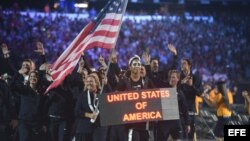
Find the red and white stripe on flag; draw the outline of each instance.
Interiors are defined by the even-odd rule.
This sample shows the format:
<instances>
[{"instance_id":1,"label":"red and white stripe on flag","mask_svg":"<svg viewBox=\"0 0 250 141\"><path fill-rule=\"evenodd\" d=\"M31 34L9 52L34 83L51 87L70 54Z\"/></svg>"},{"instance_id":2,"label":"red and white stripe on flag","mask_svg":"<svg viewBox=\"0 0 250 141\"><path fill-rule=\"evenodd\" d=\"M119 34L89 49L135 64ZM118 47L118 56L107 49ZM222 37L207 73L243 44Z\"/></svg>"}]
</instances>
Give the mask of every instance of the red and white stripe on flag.
<instances>
[{"instance_id":1,"label":"red and white stripe on flag","mask_svg":"<svg viewBox=\"0 0 250 141\"><path fill-rule=\"evenodd\" d=\"M127 4L127 0L111 0L99 14L95 20L91 22L87 25L85 27L78 35L68 47L60 56L51 67L51 74L53 81L47 89L45 93L52 89L56 87L64 81L65 77L73 71L79 60L83 51L95 47L99 47L103 48L110 49L114 47L117 39L120 28L123 15Z\"/></svg>"}]
</instances>

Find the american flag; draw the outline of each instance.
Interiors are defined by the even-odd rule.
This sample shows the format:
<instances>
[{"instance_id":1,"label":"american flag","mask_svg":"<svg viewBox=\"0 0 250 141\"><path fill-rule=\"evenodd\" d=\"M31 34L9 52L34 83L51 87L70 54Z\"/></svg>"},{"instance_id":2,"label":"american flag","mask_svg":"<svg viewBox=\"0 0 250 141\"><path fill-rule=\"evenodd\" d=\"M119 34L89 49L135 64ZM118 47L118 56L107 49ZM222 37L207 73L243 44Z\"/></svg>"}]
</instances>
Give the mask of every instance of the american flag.
<instances>
[{"instance_id":1,"label":"american flag","mask_svg":"<svg viewBox=\"0 0 250 141\"><path fill-rule=\"evenodd\" d=\"M123 16L126 9L127 4L128 0L109 0L108 2L93 21L86 25L85 27L78 35L68 47L60 56L51 67L51 75L53 79L53 83L47 88L46 93L53 88L57 87L65 78L69 74L73 71L79 60L83 51L95 47L99 47L109 49L113 48L115 46L120 28L122 20L122 16Z\"/></svg>"}]
</instances>

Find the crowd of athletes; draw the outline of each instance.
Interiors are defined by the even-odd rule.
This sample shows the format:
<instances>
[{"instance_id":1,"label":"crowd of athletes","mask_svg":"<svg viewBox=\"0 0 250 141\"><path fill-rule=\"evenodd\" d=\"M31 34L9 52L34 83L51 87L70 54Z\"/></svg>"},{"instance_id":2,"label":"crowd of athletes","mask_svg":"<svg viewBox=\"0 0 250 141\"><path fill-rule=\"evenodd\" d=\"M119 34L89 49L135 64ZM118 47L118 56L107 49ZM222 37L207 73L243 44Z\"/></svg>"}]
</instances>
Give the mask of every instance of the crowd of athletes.
<instances>
[{"instance_id":1,"label":"crowd of athletes","mask_svg":"<svg viewBox=\"0 0 250 141\"><path fill-rule=\"evenodd\" d=\"M230 107L233 103L232 93L226 90L222 81L233 83L245 82L244 78L249 73L247 68L249 44L249 18L241 15L226 15L214 16L214 22L204 21L186 20L183 16L176 20L171 20L168 16L163 20L141 21L125 20L122 25L120 35L115 50L111 51L96 48L85 52L74 71L56 88L43 95L46 89L52 81L50 74L49 66L65 49L82 28L88 23L91 19L71 19L65 16L59 16L54 19L49 16L44 17L23 15L16 11L0 12L0 25L1 59L0 64L1 80L0 86L1 90L0 97L0 134L1 140L10 140L31 141L35 140L68 141L74 139L78 141L119 141L127 140L144 141L151 139L162 141L166 140L170 134L175 141L182 138L193 140L195 133L195 116L196 112L195 103L196 96L202 97L207 104L213 106L217 109L218 122L215 128L215 134L218 140L223 139L223 125L229 123L232 112ZM176 87L178 92L178 101L181 120L142 123L104 127L100 126L100 116L95 112L98 107L98 97L101 93L136 89L157 88L162 87ZM242 98L241 105L245 102L249 105L250 97L247 91L237 96ZM108 75L104 74L108 69Z\"/></svg>"}]
</instances>

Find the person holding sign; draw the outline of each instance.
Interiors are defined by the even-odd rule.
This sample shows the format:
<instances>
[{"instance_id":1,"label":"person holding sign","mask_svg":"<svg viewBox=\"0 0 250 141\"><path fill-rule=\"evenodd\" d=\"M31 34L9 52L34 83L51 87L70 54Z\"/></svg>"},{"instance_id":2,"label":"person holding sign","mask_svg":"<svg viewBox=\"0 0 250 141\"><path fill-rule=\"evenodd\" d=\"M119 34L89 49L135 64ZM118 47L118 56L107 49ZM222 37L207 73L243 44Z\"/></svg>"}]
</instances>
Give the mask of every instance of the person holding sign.
<instances>
[{"instance_id":1,"label":"person holding sign","mask_svg":"<svg viewBox=\"0 0 250 141\"><path fill-rule=\"evenodd\" d=\"M106 141L107 135L107 127L100 127L99 110L98 108L99 102L100 82L98 76L95 74L91 74L87 76L86 81L85 88L81 95L80 95L76 104L75 111L75 116L77 117L76 132L76 141Z\"/></svg>"},{"instance_id":2,"label":"person holding sign","mask_svg":"<svg viewBox=\"0 0 250 141\"><path fill-rule=\"evenodd\" d=\"M188 134L190 131L190 122L188 114L187 103L182 91L176 87L180 79L180 74L176 71L178 70L170 70L168 74L168 84L166 84L166 87L170 87L178 89L177 90L178 103L179 107L180 117L181 119L182 117L185 122L185 130ZM157 141L163 141L167 139L168 139L169 135L171 135L173 139L174 140L176 141L181 139L182 137L182 133L183 133L181 125L181 120L179 119L175 120L159 121L158 120L157 129Z\"/></svg>"},{"instance_id":3,"label":"person holding sign","mask_svg":"<svg viewBox=\"0 0 250 141\"><path fill-rule=\"evenodd\" d=\"M118 91L137 90L151 88L153 88L153 85L151 81L150 80L146 81L145 82L141 75L141 66L142 66L140 57L136 55L134 57L130 58L129 63L130 75L127 79L127 77L122 78L117 85L117 89ZM122 128L121 126L125 127L125 134L128 135L128 140L131 141L148 141L149 137L148 131L149 129L148 125L150 124L148 123L134 123L132 124L122 125L118 128ZM115 133L112 132L116 132L114 130L115 126L113 127L111 127L111 136Z\"/></svg>"}]
</instances>

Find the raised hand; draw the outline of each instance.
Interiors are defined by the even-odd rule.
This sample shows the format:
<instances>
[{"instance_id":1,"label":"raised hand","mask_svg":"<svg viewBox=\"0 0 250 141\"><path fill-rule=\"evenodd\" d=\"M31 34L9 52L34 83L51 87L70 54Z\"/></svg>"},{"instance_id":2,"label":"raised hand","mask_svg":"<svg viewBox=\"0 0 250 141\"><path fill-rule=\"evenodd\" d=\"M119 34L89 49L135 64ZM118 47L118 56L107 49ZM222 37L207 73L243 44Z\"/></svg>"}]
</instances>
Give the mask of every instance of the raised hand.
<instances>
[{"instance_id":1,"label":"raised hand","mask_svg":"<svg viewBox=\"0 0 250 141\"><path fill-rule=\"evenodd\" d=\"M104 60L104 59L102 55L100 55L98 59L98 60L101 64L106 62Z\"/></svg>"},{"instance_id":2,"label":"raised hand","mask_svg":"<svg viewBox=\"0 0 250 141\"><path fill-rule=\"evenodd\" d=\"M40 55L45 55L45 51L42 43L41 42L37 42L36 45L37 49L36 47L36 50L33 51L37 53Z\"/></svg>"},{"instance_id":3,"label":"raised hand","mask_svg":"<svg viewBox=\"0 0 250 141\"><path fill-rule=\"evenodd\" d=\"M23 67L21 67L21 68L18 72L23 75L26 74L27 70L28 72L27 68Z\"/></svg>"},{"instance_id":4,"label":"raised hand","mask_svg":"<svg viewBox=\"0 0 250 141\"><path fill-rule=\"evenodd\" d=\"M102 55L100 55L98 59L98 60L103 67L107 68L107 66L104 59Z\"/></svg>"},{"instance_id":5,"label":"raised hand","mask_svg":"<svg viewBox=\"0 0 250 141\"><path fill-rule=\"evenodd\" d=\"M39 68L39 70L44 71L48 71L50 68L50 64L49 63L46 63L42 64Z\"/></svg>"},{"instance_id":6,"label":"raised hand","mask_svg":"<svg viewBox=\"0 0 250 141\"><path fill-rule=\"evenodd\" d=\"M80 58L80 60L78 64L79 64L77 72L81 74L85 65L85 62L83 58Z\"/></svg>"},{"instance_id":7,"label":"raised hand","mask_svg":"<svg viewBox=\"0 0 250 141\"><path fill-rule=\"evenodd\" d=\"M85 63L85 62L83 58L81 58L79 62L79 66L84 67Z\"/></svg>"},{"instance_id":8,"label":"raised hand","mask_svg":"<svg viewBox=\"0 0 250 141\"><path fill-rule=\"evenodd\" d=\"M143 60L145 64L145 65L149 65L150 63L151 57L145 50L142 55Z\"/></svg>"},{"instance_id":9,"label":"raised hand","mask_svg":"<svg viewBox=\"0 0 250 141\"><path fill-rule=\"evenodd\" d=\"M168 49L175 55L177 55L177 51L173 44L168 44Z\"/></svg>"},{"instance_id":10,"label":"raised hand","mask_svg":"<svg viewBox=\"0 0 250 141\"><path fill-rule=\"evenodd\" d=\"M4 42L1 46L2 50L2 52L4 56L9 55L10 52L6 44Z\"/></svg>"},{"instance_id":11,"label":"raised hand","mask_svg":"<svg viewBox=\"0 0 250 141\"><path fill-rule=\"evenodd\" d=\"M111 61L111 63L117 63L117 53L115 49L112 49L110 57Z\"/></svg>"}]
</instances>

